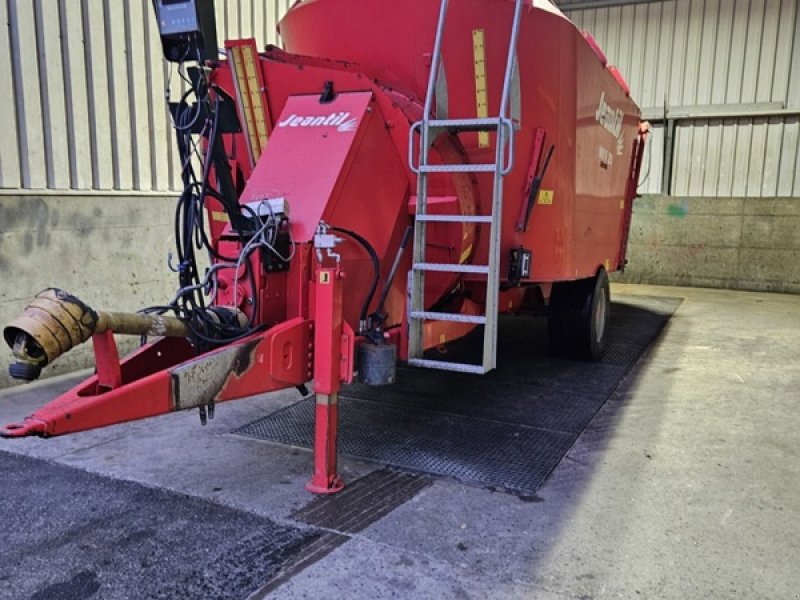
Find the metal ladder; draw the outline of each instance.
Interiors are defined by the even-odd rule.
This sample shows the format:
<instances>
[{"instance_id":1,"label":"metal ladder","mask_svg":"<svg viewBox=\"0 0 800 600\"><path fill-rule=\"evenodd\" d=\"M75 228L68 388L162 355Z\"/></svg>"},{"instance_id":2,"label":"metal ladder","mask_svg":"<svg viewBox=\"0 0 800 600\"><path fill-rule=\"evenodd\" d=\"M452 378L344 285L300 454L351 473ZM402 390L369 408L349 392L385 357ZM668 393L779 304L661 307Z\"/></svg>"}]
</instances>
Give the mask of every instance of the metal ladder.
<instances>
[{"instance_id":1,"label":"metal ladder","mask_svg":"<svg viewBox=\"0 0 800 600\"><path fill-rule=\"evenodd\" d=\"M513 122L508 116L510 90L514 72L515 54L523 0L516 0L503 85L500 113L497 117L461 119L431 119L435 90L441 62L441 50L448 0L442 0L440 10L422 121L412 124L409 137L409 166L418 178L412 270L409 276L409 304L408 317L409 327L408 364L419 367L482 374L496 368L500 251L503 196L503 179L513 168ZM478 173L493 172L492 206L490 215L436 215L427 213L428 175L434 173ZM484 265L425 262L427 225L431 222L485 224L490 228L489 263ZM485 275L487 288L484 316L425 311L425 272L442 272ZM424 359L424 324L425 320L435 320L484 325L483 347L481 364L461 363ZM429 165L429 150L437 135L444 130L452 132L496 132L496 154L494 163ZM414 138L419 131L419 166L414 166Z\"/></svg>"}]
</instances>

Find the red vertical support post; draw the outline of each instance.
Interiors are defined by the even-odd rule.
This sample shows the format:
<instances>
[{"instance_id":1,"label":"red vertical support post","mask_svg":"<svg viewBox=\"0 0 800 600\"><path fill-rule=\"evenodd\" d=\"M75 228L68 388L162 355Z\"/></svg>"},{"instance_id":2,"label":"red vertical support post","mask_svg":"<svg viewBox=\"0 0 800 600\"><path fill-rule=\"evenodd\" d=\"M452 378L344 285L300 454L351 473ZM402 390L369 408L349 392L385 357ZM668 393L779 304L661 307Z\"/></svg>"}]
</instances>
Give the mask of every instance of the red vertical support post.
<instances>
[{"instance_id":1,"label":"red vertical support post","mask_svg":"<svg viewBox=\"0 0 800 600\"><path fill-rule=\"evenodd\" d=\"M316 494L328 494L338 492L344 485L337 473L337 440L338 394L340 388L341 368L342 310L342 294L341 279L344 275L336 268L320 268L315 271L313 316L314 324L314 388L316 401L315 412L314 469L311 481L306 485L306 489Z\"/></svg>"},{"instance_id":2,"label":"red vertical support post","mask_svg":"<svg viewBox=\"0 0 800 600\"><path fill-rule=\"evenodd\" d=\"M118 349L112 331L107 330L99 333L95 333L92 337L97 373L99 387L107 389L116 389L122 385L122 377Z\"/></svg>"}]
</instances>

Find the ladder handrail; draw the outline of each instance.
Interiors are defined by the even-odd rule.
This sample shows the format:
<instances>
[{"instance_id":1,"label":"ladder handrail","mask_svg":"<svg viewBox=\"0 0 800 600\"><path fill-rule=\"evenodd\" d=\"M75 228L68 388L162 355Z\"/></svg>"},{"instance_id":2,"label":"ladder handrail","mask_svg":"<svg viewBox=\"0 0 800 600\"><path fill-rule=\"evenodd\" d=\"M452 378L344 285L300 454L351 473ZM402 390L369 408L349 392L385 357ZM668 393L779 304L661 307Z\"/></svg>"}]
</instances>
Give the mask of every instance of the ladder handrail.
<instances>
[{"instance_id":1,"label":"ladder handrail","mask_svg":"<svg viewBox=\"0 0 800 600\"><path fill-rule=\"evenodd\" d=\"M431 57L431 66L426 93L423 117L423 121L428 121L430 117L441 60L441 49L449 0L441 0L433 53ZM500 117L505 118L507 113L516 52L523 0L515 0L515 5L503 83L503 89L501 99Z\"/></svg>"},{"instance_id":2,"label":"ladder handrail","mask_svg":"<svg viewBox=\"0 0 800 600\"><path fill-rule=\"evenodd\" d=\"M511 83L513 76L513 66L516 59L516 50L523 0L516 0L508 51L501 103L500 114L501 118L507 118L507 114L510 93Z\"/></svg>"},{"instance_id":3,"label":"ladder handrail","mask_svg":"<svg viewBox=\"0 0 800 600\"><path fill-rule=\"evenodd\" d=\"M431 57L431 70L430 70L424 108L423 121L427 122L430 116L436 84L438 79L439 67L441 60L441 48L448 4L448 0L441 0L439 17L437 27L433 53Z\"/></svg>"}]
</instances>

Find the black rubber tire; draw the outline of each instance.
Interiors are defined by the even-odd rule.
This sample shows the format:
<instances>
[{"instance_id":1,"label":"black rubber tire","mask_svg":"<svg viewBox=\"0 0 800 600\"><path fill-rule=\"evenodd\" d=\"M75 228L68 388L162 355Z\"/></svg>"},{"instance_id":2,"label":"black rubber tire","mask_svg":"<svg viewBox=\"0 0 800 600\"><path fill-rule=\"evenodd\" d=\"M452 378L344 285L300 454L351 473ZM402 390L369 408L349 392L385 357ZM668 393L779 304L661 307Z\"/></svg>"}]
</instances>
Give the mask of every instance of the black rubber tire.
<instances>
[{"instance_id":1,"label":"black rubber tire","mask_svg":"<svg viewBox=\"0 0 800 600\"><path fill-rule=\"evenodd\" d=\"M605 270L601 268L595 277L569 282L559 282L553 285L549 302L548 315L548 334L551 350L558 355L596 361L601 357L607 345L608 335L608 323L610 312L610 298L608 276Z\"/></svg>"}]
</instances>

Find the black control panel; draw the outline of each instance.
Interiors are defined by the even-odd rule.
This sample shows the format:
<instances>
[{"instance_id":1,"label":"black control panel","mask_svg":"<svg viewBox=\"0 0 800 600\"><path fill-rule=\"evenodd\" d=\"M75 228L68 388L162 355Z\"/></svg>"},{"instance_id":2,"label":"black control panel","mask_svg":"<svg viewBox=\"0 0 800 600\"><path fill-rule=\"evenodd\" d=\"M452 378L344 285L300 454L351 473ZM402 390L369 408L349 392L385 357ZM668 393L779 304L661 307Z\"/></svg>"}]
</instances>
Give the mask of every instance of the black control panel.
<instances>
[{"instance_id":1,"label":"black control panel","mask_svg":"<svg viewBox=\"0 0 800 600\"><path fill-rule=\"evenodd\" d=\"M508 279L512 285L519 285L520 281L530 277L532 262L532 251L521 247L513 249L512 248Z\"/></svg>"},{"instance_id":2,"label":"black control panel","mask_svg":"<svg viewBox=\"0 0 800 600\"><path fill-rule=\"evenodd\" d=\"M177 62L216 59L218 51L213 0L153 0L164 54L167 60Z\"/></svg>"}]
</instances>

